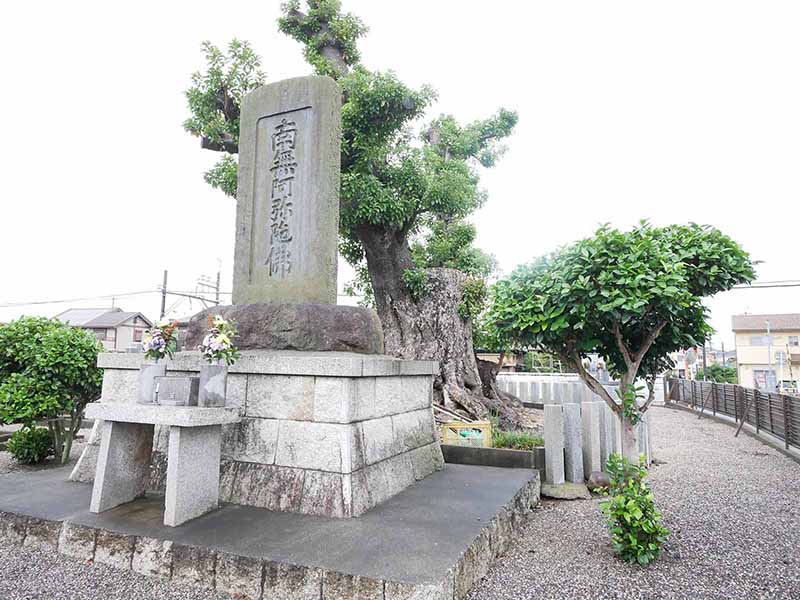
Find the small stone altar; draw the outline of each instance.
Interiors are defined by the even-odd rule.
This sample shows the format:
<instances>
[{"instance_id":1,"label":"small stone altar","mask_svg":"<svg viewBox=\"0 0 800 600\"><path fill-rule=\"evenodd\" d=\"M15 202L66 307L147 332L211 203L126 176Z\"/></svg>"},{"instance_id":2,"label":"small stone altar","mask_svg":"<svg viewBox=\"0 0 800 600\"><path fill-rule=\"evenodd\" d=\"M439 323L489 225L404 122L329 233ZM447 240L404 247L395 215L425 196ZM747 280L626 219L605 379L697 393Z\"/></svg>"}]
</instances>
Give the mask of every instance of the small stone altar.
<instances>
[{"instance_id":1,"label":"small stone altar","mask_svg":"<svg viewBox=\"0 0 800 600\"><path fill-rule=\"evenodd\" d=\"M92 403L87 406L85 416L104 421L100 430L100 444L90 508L91 512L100 513L143 496L148 487L150 479L150 462L155 424L169 428L164 525L177 526L217 508L219 497L221 426L240 422L238 411L224 408L170 407L122 403Z\"/></svg>"}]
</instances>

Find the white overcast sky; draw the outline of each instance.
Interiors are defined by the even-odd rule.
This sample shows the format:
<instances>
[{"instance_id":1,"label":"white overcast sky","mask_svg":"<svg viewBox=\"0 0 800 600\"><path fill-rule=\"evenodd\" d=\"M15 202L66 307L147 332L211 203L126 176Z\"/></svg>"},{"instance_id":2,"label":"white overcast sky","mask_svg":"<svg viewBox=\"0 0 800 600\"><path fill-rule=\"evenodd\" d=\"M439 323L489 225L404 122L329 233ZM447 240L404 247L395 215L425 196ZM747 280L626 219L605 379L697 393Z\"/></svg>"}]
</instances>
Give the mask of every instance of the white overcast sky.
<instances>
[{"instance_id":1,"label":"white overcast sky","mask_svg":"<svg viewBox=\"0 0 800 600\"><path fill-rule=\"evenodd\" d=\"M446 111L465 121L489 115L501 105L519 112L520 122L499 165L482 176L490 201L475 217L481 247L497 256L503 272L566 243L588 235L603 221L627 228L643 217L660 224L694 221L713 224L739 241L762 264L757 271L760 280L799 279L800 185L800 1L718 0L540 2L440 0L344 0L344 7L361 16L371 29L360 45L367 67L393 70L410 85L433 84L440 96L429 117ZM90 297L155 289L167 267L172 289L193 290L199 275L213 275L221 263L224 289L230 291L235 203L204 184L201 174L218 158L180 128L187 114L184 96L191 72L203 66L199 44L206 39L223 46L233 37L252 41L270 81L309 73L298 44L276 31L279 2L84 2L5 2L0 10L0 52L4 82L0 99L3 118L0 250L0 304ZM800 288L731 291L710 301L717 338L731 344L730 315L741 312L800 312ZM108 306L109 299L0 308L0 322L24 314L53 315L71 306ZM158 317L159 296L154 294L117 298L116 306ZM201 309L184 301L170 315L182 316Z\"/></svg>"}]
</instances>

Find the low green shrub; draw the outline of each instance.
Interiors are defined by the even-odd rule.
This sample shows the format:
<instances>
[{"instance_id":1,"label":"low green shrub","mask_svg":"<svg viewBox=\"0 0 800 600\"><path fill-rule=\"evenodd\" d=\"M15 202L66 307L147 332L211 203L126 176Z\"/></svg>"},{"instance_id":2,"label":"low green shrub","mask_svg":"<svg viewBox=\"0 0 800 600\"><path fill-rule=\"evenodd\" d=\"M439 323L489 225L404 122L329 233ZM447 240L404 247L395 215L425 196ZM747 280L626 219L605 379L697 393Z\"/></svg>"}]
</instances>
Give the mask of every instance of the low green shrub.
<instances>
[{"instance_id":1,"label":"low green shrub","mask_svg":"<svg viewBox=\"0 0 800 600\"><path fill-rule=\"evenodd\" d=\"M611 483L608 500L601 502L601 509L608 518L607 524L612 537L612 548L627 562L647 565L659 556L662 545L671 532L661 525L661 515L655 507L653 494L644 482L647 473L643 461L638 465L632 464L619 455L615 454L609 457L607 468Z\"/></svg>"},{"instance_id":2,"label":"low green shrub","mask_svg":"<svg viewBox=\"0 0 800 600\"><path fill-rule=\"evenodd\" d=\"M47 428L29 427L25 427L13 433L7 443L7 451L19 462L27 464L35 464L43 462L47 457L54 454L54 448L53 439L51 433Z\"/></svg>"},{"instance_id":3,"label":"low green shrub","mask_svg":"<svg viewBox=\"0 0 800 600\"><path fill-rule=\"evenodd\" d=\"M544 447L544 440L539 436L523 432L511 432L495 430L493 433L493 446L496 448L506 448L532 451L535 447Z\"/></svg>"}]
</instances>

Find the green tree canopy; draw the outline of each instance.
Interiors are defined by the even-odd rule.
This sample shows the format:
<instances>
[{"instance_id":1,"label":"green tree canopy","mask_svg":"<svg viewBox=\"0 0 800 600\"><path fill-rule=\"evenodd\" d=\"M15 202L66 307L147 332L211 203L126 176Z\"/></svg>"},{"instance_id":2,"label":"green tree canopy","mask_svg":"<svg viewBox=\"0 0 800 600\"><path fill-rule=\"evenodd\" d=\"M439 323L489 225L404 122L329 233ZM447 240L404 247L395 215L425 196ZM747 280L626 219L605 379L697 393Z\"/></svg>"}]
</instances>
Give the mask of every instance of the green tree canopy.
<instances>
[{"instance_id":1,"label":"green tree canopy","mask_svg":"<svg viewBox=\"0 0 800 600\"><path fill-rule=\"evenodd\" d=\"M551 351L575 368L592 390L603 398L631 429L646 406L640 407L631 389L638 376L658 373L667 365L668 353L701 344L709 332L703 298L754 279L753 265L747 253L731 239L712 227L689 224L656 228L644 222L631 231L623 232L605 225L591 238L582 240L563 249L547 260L518 268L509 279L499 282L492 310L492 320L503 335L519 344ZM619 403L582 366L582 359L592 351L608 358L612 370L620 375Z\"/></svg>"},{"instance_id":2,"label":"green tree canopy","mask_svg":"<svg viewBox=\"0 0 800 600\"><path fill-rule=\"evenodd\" d=\"M102 351L102 347L92 334L56 321L43 318L24 317L0 327L0 422L30 424L46 419L53 435L58 458L63 462L68 461L72 438L80 426L82 413L86 403L99 397L103 371L96 366L98 352ZM66 427L60 418L66 416L69 423Z\"/></svg>"}]
</instances>

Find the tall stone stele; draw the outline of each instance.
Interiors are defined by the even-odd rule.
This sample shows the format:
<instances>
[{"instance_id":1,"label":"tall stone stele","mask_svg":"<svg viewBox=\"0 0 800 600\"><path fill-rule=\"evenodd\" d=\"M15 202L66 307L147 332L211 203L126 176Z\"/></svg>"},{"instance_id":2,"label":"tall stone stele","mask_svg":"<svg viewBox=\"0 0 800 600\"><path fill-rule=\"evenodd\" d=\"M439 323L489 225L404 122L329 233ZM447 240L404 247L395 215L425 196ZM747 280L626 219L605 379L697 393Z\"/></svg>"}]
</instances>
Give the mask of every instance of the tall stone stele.
<instances>
[{"instance_id":1,"label":"tall stone stele","mask_svg":"<svg viewBox=\"0 0 800 600\"><path fill-rule=\"evenodd\" d=\"M233 304L273 302L336 304L336 286L339 207L341 113L341 90L331 78L312 76L285 80L258 88L243 98L240 121L239 164L233 297Z\"/></svg>"},{"instance_id":2,"label":"tall stone stele","mask_svg":"<svg viewBox=\"0 0 800 600\"><path fill-rule=\"evenodd\" d=\"M286 80L256 89L244 98L241 109L233 304L207 310L191 318L183 347L193 350L203 339L209 314L220 314L236 322L241 359L229 368L226 405L239 408L242 422L223 426L220 498L223 502L331 517L353 518L444 466L432 413L433 381L439 365L430 361L406 361L384 356L382 329L373 309L336 305L336 285L340 162L341 90L331 78L311 76ZM134 402L141 354L102 354L98 364L105 369L101 402ZM163 486L166 432L155 431L152 488ZM177 352L166 370L183 373L200 371L201 363L197 351ZM84 481L92 477L97 445L95 434L71 478Z\"/></svg>"}]
</instances>

